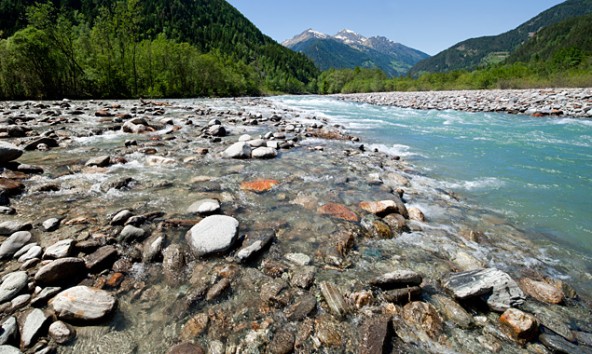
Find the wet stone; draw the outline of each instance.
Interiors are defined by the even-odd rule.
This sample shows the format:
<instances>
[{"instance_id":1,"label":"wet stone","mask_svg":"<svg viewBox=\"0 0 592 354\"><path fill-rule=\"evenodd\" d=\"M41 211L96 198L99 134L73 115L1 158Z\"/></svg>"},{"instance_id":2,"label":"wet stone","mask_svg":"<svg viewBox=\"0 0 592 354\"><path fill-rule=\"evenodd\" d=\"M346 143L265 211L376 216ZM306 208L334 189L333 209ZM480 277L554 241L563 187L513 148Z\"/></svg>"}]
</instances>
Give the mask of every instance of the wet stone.
<instances>
[{"instance_id":1,"label":"wet stone","mask_svg":"<svg viewBox=\"0 0 592 354\"><path fill-rule=\"evenodd\" d=\"M55 298L50 301L50 306L54 311L58 318L68 321L74 321L85 322L101 320L111 313L114 309L117 300L111 294L106 291L92 288L85 286L77 286L61 292Z\"/></svg>"},{"instance_id":2,"label":"wet stone","mask_svg":"<svg viewBox=\"0 0 592 354\"><path fill-rule=\"evenodd\" d=\"M27 348L31 346L38 337L43 335L47 324L50 319L42 310L38 309L33 309L26 315L25 315L23 323L20 330L21 336L21 347Z\"/></svg>"},{"instance_id":3,"label":"wet stone","mask_svg":"<svg viewBox=\"0 0 592 354\"><path fill-rule=\"evenodd\" d=\"M18 262L23 263L36 258L40 258L43 253L43 251L41 247L35 244L29 244L33 246L29 247L26 252L18 257ZM28 245L24 247L21 250L28 246Z\"/></svg>"},{"instance_id":4,"label":"wet stone","mask_svg":"<svg viewBox=\"0 0 592 354\"><path fill-rule=\"evenodd\" d=\"M214 215L207 217L191 228L187 233L185 238L195 256L199 257L209 255L215 253L220 253L225 252L233 246L237 237L239 222L232 217L220 215Z\"/></svg>"},{"instance_id":5,"label":"wet stone","mask_svg":"<svg viewBox=\"0 0 592 354\"><path fill-rule=\"evenodd\" d=\"M128 210L122 210L114 215L111 221L111 225L123 225L129 218L133 216L132 212Z\"/></svg>"},{"instance_id":6,"label":"wet stone","mask_svg":"<svg viewBox=\"0 0 592 354\"><path fill-rule=\"evenodd\" d=\"M378 216L385 216L391 213L398 213L398 209L397 205L394 201L390 200L386 200L382 201L364 201L359 204L360 208L370 213L374 214Z\"/></svg>"},{"instance_id":7,"label":"wet stone","mask_svg":"<svg viewBox=\"0 0 592 354\"><path fill-rule=\"evenodd\" d=\"M167 350L166 354L205 354L205 352L202 347L196 344L187 342L185 343L178 344L172 347Z\"/></svg>"},{"instance_id":8,"label":"wet stone","mask_svg":"<svg viewBox=\"0 0 592 354\"><path fill-rule=\"evenodd\" d=\"M114 246L108 245L100 248L94 252L84 258L86 268L91 272L95 273L111 267L113 263L117 260L118 256L117 250Z\"/></svg>"},{"instance_id":9,"label":"wet stone","mask_svg":"<svg viewBox=\"0 0 592 354\"><path fill-rule=\"evenodd\" d=\"M18 296L11 300L11 311L15 311L24 307L25 307L31 298L31 294L23 294Z\"/></svg>"},{"instance_id":10,"label":"wet stone","mask_svg":"<svg viewBox=\"0 0 592 354\"><path fill-rule=\"evenodd\" d=\"M537 281L528 278L524 278L520 280L520 286L525 293L539 301L544 303L553 304L559 304L563 302L564 296L562 290L557 288L550 284L545 282Z\"/></svg>"},{"instance_id":11,"label":"wet stone","mask_svg":"<svg viewBox=\"0 0 592 354\"><path fill-rule=\"evenodd\" d=\"M196 202L189 206L187 210L188 213L207 215L213 214L219 212L221 208L219 200L214 199L204 199Z\"/></svg>"},{"instance_id":12,"label":"wet stone","mask_svg":"<svg viewBox=\"0 0 592 354\"><path fill-rule=\"evenodd\" d=\"M308 289L313 283L315 278L316 272L316 268L313 266L307 266L303 267L299 267L294 270L290 279L290 284L293 286L299 287L304 289Z\"/></svg>"},{"instance_id":13,"label":"wet stone","mask_svg":"<svg viewBox=\"0 0 592 354\"><path fill-rule=\"evenodd\" d=\"M415 286L404 288L384 291L382 294L385 300L392 303L404 304L412 301L416 299L421 295L422 291L421 287Z\"/></svg>"},{"instance_id":14,"label":"wet stone","mask_svg":"<svg viewBox=\"0 0 592 354\"><path fill-rule=\"evenodd\" d=\"M359 217L352 211L344 205L335 203L328 203L318 208L318 213L324 215L328 215L336 218L341 219L348 221L357 222L359 221Z\"/></svg>"},{"instance_id":15,"label":"wet stone","mask_svg":"<svg viewBox=\"0 0 592 354\"><path fill-rule=\"evenodd\" d=\"M334 284L327 282L322 282L319 286L322 294L328 306L331 311L336 317L341 318L345 316L348 312L348 307L345 301L341 292Z\"/></svg>"},{"instance_id":16,"label":"wet stone","mask_svg":"<svg viewBox=\"0 0 592 354\"><path fill-rule=\"evenodd\" d=\"M31 224L27 222L13 221L6 221L1 223L0 224L0 235L5 236L13 235L15 233L22 231L26 231L31 229L32 225Z\"/></svg>"},{"instance_id":17,"label":"wet stone","mask_svg":"<svg viewBox=\"0 0 592 354\"><path fill-rule=\"evenodd\" d=\"M86 162L85 165L86 166L106 167L109 166L111 159L109 155L105 155L103 156L99 156L91 159Z\"/></svg>"},{"instance_id":18,"label":"wet stone","mask_svg":"<svg viewBox=\"0 0 592 354\"><path fill-rule=\"evenodd\" d=\"M76 335L74 328L67 324L61 321L57 321L52 323L49 327L48 332L50 336L56 343L60 344L64 344L68 342L73 339Z\"/></svg>"},{"instance_id":19,"label":"wet stone","mask_svg":"<svg viewBox=\"0 0 592 354\"><path fill-rule=\"evenodd\" d=\"M222 154L223 158L242 159L246 159L251 157L252 150L249 144L245 142L237 142L226 149Z\"/></svg>"},{"instance_id":20,"label":"wet stone","mask_svg":"<svg viewBox=\"0 0 592 354\"><path fill-rule=\"evenodd\" d=\"M207 327L209 322L209 316L205 313L199 313L188 320L183 326L180 336L181 340L189 341L194 339L201 335L205 331Z\"/></svg>"},{"instance_id":21,"label":"wet stone","mask_svg":"<svg viewBox=\"0 0 592 354\"><path fill-rule=\"evenodd\" d=\"M340 347L344 344L342 336L343 331L330 317L322 316L315 319L316 336L321 343L328 347Z\"/></svg>"},{"instance_id":22,"label":"wet stone","mask_svg":"<svg viewBox=\"0 0 592 354\"><path fill-rule=\"evenodd\" d=\"M67 240L62 240L46 248L45 252L42 259L57 259L67 257L71 254L73 250L74 240L70 239L65 239Z\"/></svg>"},{"instance_id":23,"label":"wet stone","mask_svg":"<svg viewBox=\"0 0 592 354\"><path fill-rule=\"evenodd\" d=\"M448 320L454 323L459 327L467 329L471 327L473 322L473 317L461 306L453 300L441 295L433 295L432 299L435 306L444 317Z\"/></svg>"},{"instance_id":24,"label":"wet stone","mask_svg":"<svg viewBox=\"0 0 592 354\"><path fill-rule=\"evenodd\" d=\"M0 354L22 354L22 353L18 348L8 345L0 345Z\"/></svg>"},{"instance_id":25,"label":"wet stone","mask_svg":"<svg viewBox=\"0 0 592 354\"><path fill-rule=\"evenodd\" d=\"M386 290L395 288L399 288L409 286L417 286L421 284L423 279L421 275L413 271L409 270L398 270L393 272L385 274L381 276L377 277L370 281L370 284Z\"/></svg>"},{"instance_id":26,"label":"wet stone","mask_svg":"<svg viewBox=\"0 0 592 354\"><path fill-rule=\"evenodd\" d=\"M359 354L381 354L384 352L385 342L387 338L387 333L389 321L389 317L377 317L373 318L368 318L364 320L360 333L360 339Z\"/></svg>"},{"instance_id":27,"label":"wet stone","mask_svg":"<svg viewBox=\"0 0 592 354\"><path fill-rule=\"evenodd\" d=\"M52 218L45 220L42 224L43 230L47 232L52 232L58 229L60 225L60 219L56 218Z\"/></svg>"},{"instance_id":28,"label":"wet stone","mask_svg":"<svg viewBox=\"0 0 592 354\"><path fill-rule=\"evenodd\" d=\"M278 154L277 150L275 148L269 147L258 147L253 150L251 154L253 158L262 159L270 159L275 158Z\"/></svg>"},{"instance_id":29,"label":"wet stone","mask_svg":"<svg viewBox=\"0 0 592 354\"><path fill-rule=\"evenodd\" d=\"M86 268L85 263L82 259L70 257L68 258L62 258L54 261L40 268L35 275L35 280L38 285L43 286L52 286L64 284L71 284L82 278L86 275Z\"/></svg>"},{"instance_id":30,"label":"wet stone","mask_svg":"<svg viewBox=\"0 0 592 354\"><path fill-rule=\"evenodd\" d=\"M304 319L315 310L317 305L317 301L314 296L309 294L305 294L295 300L295 301L290 307L285 310L285 315L289 321L300 321Z\"/></svg>"},{"instance_id":31,"label":"wet stone","mask_svg":"<svg viewBox=\"0 0 592 354\"><path fill-rule=\"evenodd\" d=\"M512 338L520 343L524 343L533 339L538 333L538 322L535 317L517 309L511 308L503 313L500 317L500 323L505 327Z\"/></svg>"},{"instance_id":32,"label":"wet stone","mask_svg":"<svg viewBox=\"0 0 592 354\"><path fill-rule=\"evenodd\" d=\"M17 159L23 154L23 150L12 144L6 142L0 141L0 164L3 164Z\"/></svg>"},{"instance_id":33,"label":"wet stone","mask_svg":"<svg viewBox=\"0 0 592 354\"><path fill-rule=\"evenodd\" d=\"M260 299L264 301L274 305L278 305L282 307L287 305L289 301L289 296L284 290L288 289L288 284L284 279L278 278L264 284L261 288L260 295Z\"/></svg>"},{"instance_id":34,"label":"wet stone","mask_svg":"<svg viewBox=\"0 0 592 354\"><path fill-rule=\"evenodd\" d=\"M554 353L580 354L588 354L592 353L592 349L577 345L572 343L557 335L549 333L544 333L539 336L539 340L543 345L549 349Z\"/></svg>"},{"instance_id":35,"label":"wet stone","mask_svg":"<svg viewBox=\"0 0 592 354\"><path fill-rule=\"evenodd\" d=\"M132 225L126 225L120 233L118 238L119 242L126 242L128 243L136 241L140 241L142 240L146 233L143 229L136 227Z\"/></svg>"},{"instance_id":36,"label":"wet stone","mask_svg":"<svg viewBox=\"0 0 592 354\"><path fill-rule=\"evenodd\" d=\"M163 253L163 270L165 281L169 286L179 286L182 282L184 278L182 275L186 264L185 261L185 255L181 248L178 244L172 244L166 248Z\"/></svg>"},{"instance_id":37,"label":"wet stone","mask_svg":"<svg viewBox=\"0 0 592 354\"><path fill-rule=\"evenodd\" d=\"M48 301L50 299L57 294L63 289L59 287L45 287L47 288L43 288L40 292L36 292L32 298L31 301L31 305L35 307L41 307L45 305Z\"/></svg>"},{"instance_id":38,"label":"wet stone","mask_svg":"<svg viewBox=\"0 0 592 354\"><path fill-rule=\"evenodd\" d=\"M252 181L246 181L242 182L240 186L241 190L244 190L259 193L267 192L276 186L279 185L279 181L275 180L267 179L259 179Z\"/></svg>"},{"instance_id":39,"label":"wet stone","mask_svg":"<svg viewBox=\"0 0 592 354\"><path fill-rule=\"evenodd\" d=\"M207 301L211 301L219 297L230 288L231 284L229 280L227 278L223 278L211 287L208 291L206 295L206 299Z\"/></svg>"},{"instance_id":40,"label":"wet stone","mask_svg":"<svg viewBox=\"0 0 592 354\"><path fill-rule=\"evenodd\" d=\"M17 271L4 276L0 285L0 304L11 300L15 297L27 286L28 276L26 272L22 271Z\"/></svg>"},{"instance_id":41,"label":"wet stone","mask_svg":"<svg viewBox=\"0 0 592 354\"><path fill-rule=\"evenodd\" d=\"M153 234L150 238L146 240L143 247L142 258L144 262L151 262L159 260L162 256L162 252L166 241L166 237L163 233L163 235Z\"/></svg>"},{"instance_id":42,"label":"wet stone","mask_svg":"<svg viewBox=\"0 0 592 354\"><path fill-rule=\"evenodd\" d=\"M304 254L300 253L289 253L284 256L285 259L296 266L305 266L310 265L311 261L310 257Z\"/></svg>"},{"instance_id":43,"label":"wet stone","mask_svg":"<svg viewBox=\"0 0 592 354\"><path fill-rule=\"evenodd\" d=\"M244 262L261 253L262 250L272 243L275 238L275 232L272 230L267 230L265 231L260 231L251 233L248 235L241 248L236 254L236 259L240 262Z\"/></svg>"},{"instance_id":44,"label":"wet stone","mask_svg":"<svg viewBox=\"0 0 592 354\"><path fill-rule=\"evenodd\" d=\"M443 322L435 308L431 305L423 302L415 301L417 302L412 302L404 306L402 316L405 322L410 326L424 333L433 340L437 338L443 331Z\"/></svg>"},{"instance_id":45,"label":"wet stone","mask_svg":"<svg viewBox=\"0 0 592 354\"><path fill-rule=\"evenodd\" d=\"M423 222L425 222L426 219L424 214L419 208L415 207L412 207L408 208L409 219L418 221Z\"/></svg>"},{"instance_id":46,"label":"wet stone","mask_svg":"<svg viewBox=\"0 0 592 354\"><path fill-rule=\"evenodd\" d=\"M270 354L288 354L293 352L295 343L295 337L293 333L286 329L279 329L275 334L271 342L268 346L267 349Z\"/></svg>"}]
</instances>

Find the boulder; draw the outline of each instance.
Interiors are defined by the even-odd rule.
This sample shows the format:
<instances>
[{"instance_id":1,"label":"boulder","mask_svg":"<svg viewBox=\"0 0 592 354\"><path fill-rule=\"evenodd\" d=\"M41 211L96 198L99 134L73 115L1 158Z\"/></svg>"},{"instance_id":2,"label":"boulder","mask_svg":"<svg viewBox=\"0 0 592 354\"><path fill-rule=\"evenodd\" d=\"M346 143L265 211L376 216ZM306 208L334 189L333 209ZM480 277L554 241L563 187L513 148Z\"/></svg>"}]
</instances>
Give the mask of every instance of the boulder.
<instances>
[{"instance_id":1,"label":"boulder","mask_svg":"<svg viewBox=\"0 0 592 354\"><path fill-rule=\"evenodd\" d=\"M275 158L278 154L277 150L275 148L269 147L258 147L253 150L251 154L252 158L263 159L268 159Z\"/></svg>"},{"instance_id":2,"label":"boulder","mask_svg":"<svg viewBox=\"0 0 592 354\"><path fill-rule=\"evenodd\" d=\"M17 295L27 286L28 276L25 271L17 271L6 275L2 278L2 282L0 285L0 304L13 299Z\"/></svg>"},{"instance_id":3,"label":"boulder","mask_svg":"<svg viewBox=\"0 0 592 354\"><path fill-rule=\"evenodd\" d=\"M56 314L58 318L66 321L85 322L91 322L101 320L110 314L115 309L116 299L109 292L85 286L77 286L61 292L50 301L50 306Z\"/></svg>"},{"instance_id":4,"label":"boulder","mask_svg":"<svg viewBox=\"0 0 592 354\"><path fill-rule=\"evenodd\" d=\"M223 158L245 159L250 158L252 150L249 144L245 142L237 142L226 149L222 154Z\"/></svg>"},{"instance_id":5,"label":"boulder","mask_svg":"<svg viewBox=\"0 0 592 354\"><path fill-rule=\"evenodd\" d=\"M0 164L3 164L14 160L19 158L23 153L23 150L12 144L6 142L0 141Z\"/></svg>"},{"instance_id":6,"label":"boulder","mask_svg":"<svg viewBox=\"0 0 592 354\"><path fill-rule=\"evenodd\" d=\"M195 256L201 257L216 253L223 253L230 249L235 243L238 233L239 222L235 219L231 217L222 215L213 215L205 218L188 231L185 238Z\"/></svg>"},{"instance_id":7,"label":"boulder","mask_svg":"<svg viewBox=\"0 0 592 354\"><path fill-rule=\"evenodd\" d=\"M19 232L12 233L10 237L3 242L0 246L0 259L8 258L12 256L30 241L32 237L31 233L27 231L17 231Z\"/></svg>"},{"instance_id":8,"label":"boulder","mask_svg":"<svg viewBox=\"0 0 592 354\"><path fill-rule=\"evenodd\" d=\"M453 273L442 280L442 286L459 300L480 296L484 299L492 310L502 312L511 307L517 306L523 303L525 298L524 294L515 281L507 274L495 268L488 268L486 269L469 271L458 273Z\"/></svg>"},{"instance_id":9,"label":"boulder","mask_svg":"<svg viewBox=\"0 0 592 354\"><path fill-rule=\"evenodd\" d=\"M38 270L35 276L35 280L37 284L43 287L48 286L58 286L64 284L69 284L74 283L81 279L85 276L87 271L85 266L85 262L81 259L73 257L68 257L55 260L45 265Z\"/></svg>"}]
</instances>

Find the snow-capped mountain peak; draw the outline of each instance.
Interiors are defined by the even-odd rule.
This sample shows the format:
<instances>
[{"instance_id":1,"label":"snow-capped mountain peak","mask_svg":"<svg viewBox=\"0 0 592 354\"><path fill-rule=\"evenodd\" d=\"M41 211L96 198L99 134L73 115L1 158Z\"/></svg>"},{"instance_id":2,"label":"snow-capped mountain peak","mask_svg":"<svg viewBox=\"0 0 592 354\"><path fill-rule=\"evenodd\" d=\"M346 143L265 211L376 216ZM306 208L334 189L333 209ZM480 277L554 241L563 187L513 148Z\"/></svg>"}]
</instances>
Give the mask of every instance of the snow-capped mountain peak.
<instances>
[{"instance_id":1,"label":"snow-capped mountain peak","mask_svg":"<svg viewBox=\"0 0 592 354\"><path fill-rule=\"evenodd\" d=\"M283 42L282 45L289 47L296 44L313 38L324 39L330 38L330 36L321 32L315 30L311 28L310 28L298 35L290 39Z\"/></svg>"},{"instance_id":2,"label":"snow-capped mountain peak","mask_svg":"<svg viewBox=\"0 0 592 354\"><path fill-rule=\"evenodd\" d=\"M334 36L334 38L342 41L347 44L352 45L366 45L364 44L367 40L367 38L351 30L347 29L343 29Z\"/></svg>"}]
</instances>

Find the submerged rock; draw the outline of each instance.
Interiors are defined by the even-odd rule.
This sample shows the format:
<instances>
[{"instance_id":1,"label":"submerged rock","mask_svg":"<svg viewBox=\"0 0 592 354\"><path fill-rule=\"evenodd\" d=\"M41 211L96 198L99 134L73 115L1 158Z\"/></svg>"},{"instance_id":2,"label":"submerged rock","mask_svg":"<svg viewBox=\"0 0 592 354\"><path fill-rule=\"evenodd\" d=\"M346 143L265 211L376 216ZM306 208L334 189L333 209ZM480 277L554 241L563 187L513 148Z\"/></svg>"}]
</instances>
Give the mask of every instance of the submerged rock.
<instances>
[{"instance_id":1,"label":"submerged rock","mask_svg":"<svg viewBox=\"0 0 592 354\"><path fill-rule=\"evenodd\" d=\"M280 182L276 180L266 179L260 179L252 181L246 181L242 182L240 186L241 190L245 190L260 193L268 191L279 184Z\"/></svg>"},{"instance_id":2,"label":"submerged rock","mask_svg":"<svg viewBox=\"0 0 592 354\"><path fill-rule=\"evenodd\" d=\"M377 277L370 281L370 284L379 287L383 289L387 289L399 288L409 286L417 286L421 284L423 279L421 275L413 271L409 270L398 270L393 272L385 274L381 276Z\"/></svg>"},{"instance_id":3,"label":"submerged rock","mask_svg":"<svg viewBox=\"0 0 592 354\"><path fill-rule=\"evenodd\" d=\"M336 317L341 318L345 316L349 312L348 307L345 301L341 292L334 284L327 282L322 282L319 286L322 294L328 306L331 311Z\"/></svg>"},{"instance_id":4,"label":"submerged rock","mask_svg":"<svg viewBox=\"0 0 592 354\"><path fill-rule=\"evenodd\" d=\"M381 317L369 318L365 319L360 331L360 339L359 354L382 354L385 350L385 343L387 339L387 329L388 331L389 317Z\"/></svg>"},{"instance_id":5,"label":"submerged rock","mask_svg":"<svg viewBox=\"0 0 592 354\"><path fill-rule=\"evenodd\" d=\"M359 217L352 211L344 205L335 203L328 203L318 208L318 212L323 215L328 215L337 218L349 221L355 222L359 222Z\"/></svg>"}]
</instances>

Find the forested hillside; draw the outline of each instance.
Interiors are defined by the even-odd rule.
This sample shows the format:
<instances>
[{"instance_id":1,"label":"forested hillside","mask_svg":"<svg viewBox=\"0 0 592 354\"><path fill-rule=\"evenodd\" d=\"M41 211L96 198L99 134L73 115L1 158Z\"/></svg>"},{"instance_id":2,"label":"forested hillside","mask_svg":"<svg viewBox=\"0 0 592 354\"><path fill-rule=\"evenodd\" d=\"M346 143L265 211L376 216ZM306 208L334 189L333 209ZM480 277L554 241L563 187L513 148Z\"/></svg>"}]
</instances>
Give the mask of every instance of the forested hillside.
<instances>
[{"instance_id":1,"label":"forested hillside","mask_svg":"<svg viewBox=\"0 0 592 354\"><path fill-rule=\"evenodd\" d=\"M235 9L223 0L153 0L149 1L129 0L108 1L104 0L56 0L34 5L32 0L20 1L0 0L0 98L117 97L157 96L168 97L254 95L264 92L279 92L300 93L314 88L314 80L319 73L312 62L302 55L290 51L263 34Z\"/></svg>"},{"instance_id":2,"label":"forested hillside","mask_svg":"<svg viewBox=\"0 0 592 354\"><path fill-rule=\"evenodd\" d=\"M548 9L515 29L499 35L474 38L461 42L443 51L432 57L418 63L410 71L414 76L426 72L445 72L457 70L471 70L501 62L507 58L512 52L533 35L544 27L549 26L567 19L587 14L592 12L592 0L568 0L563 3Z\"/></svg>"}]
</instances>

